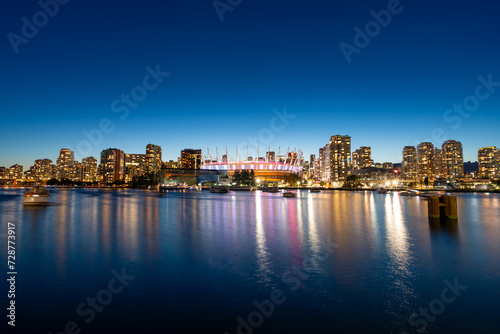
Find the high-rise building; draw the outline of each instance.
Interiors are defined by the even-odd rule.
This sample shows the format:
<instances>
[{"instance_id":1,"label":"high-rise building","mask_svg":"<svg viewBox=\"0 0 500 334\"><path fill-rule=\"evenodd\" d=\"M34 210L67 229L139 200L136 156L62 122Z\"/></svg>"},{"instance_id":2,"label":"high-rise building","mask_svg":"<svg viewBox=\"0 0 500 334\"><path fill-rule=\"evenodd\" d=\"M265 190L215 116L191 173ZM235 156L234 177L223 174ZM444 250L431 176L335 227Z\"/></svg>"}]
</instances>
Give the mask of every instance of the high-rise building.
<instances>
[{"instance_id":1,"label":"high-rise building","mask_svg":"<svg viewBox=\"0 0 500 334\"><path fill-rule=\"evenodd\" d=\"M406 176L406 178L411 179L416 179L417 177L418 172L418 168L416 148L413 146L405 146L403 149L403 155L402 168L403 172Z\"/></svg>"},{"instance_id":2,"label":"high-rise building","mask_svg":"<svg viewBox=\"0 0 500 334\"><path fill-rule=\"evenodd\" d=\"M69 178L73 181L83 181L84 179L84 165L78 161L74 161L74 162L71 168L71 178Z\"/></svg>"},{"instance_id":3,"label":"high-rise building","mask_svg":"<svg viewBox=\"0 0 500 334\"><path fill-rule=\"evenodd\" d=\"M125 162L125 182L132 182L133 178L144 174L148 164L146 163L147 159L146 160L146 155L142 154L135 154L125 153L124 164ZM159 169L161 169L161 165L160 167Z\"/></svg>"},{"instance_id":4,"label":"high-rise building","mask_svg":"<svg viewBox=\"0 0 500 334\"><path fill-rule=\"evenodd\" d=\"M325 150L324 148L320 148L319 151L319 163L318 174L319 180L324 180L325 176L325 167L326 163L325 158Z\"/></svg>"},{"instance_id":5,"label":"high-rise building","mask_svg":"<svg viewBox=\"0 0 500 334\"><path fill-rule=\"evenodd\" d=\"M443 160L442 173L443 177L450 178L459 178L463 177L464 173L463 152L462 145L460 141L448 140L443 143L442 148L442 156Z\"/></svg>"},{"instance_id":6,"label":"high-rise building","mask_svg":"<svg viewBox=\"0 0 500 334\"><path fill-rule=\"evenodd\" d=\"M434 174L435 178L438 178L443 177L443 161L442 150L437 148L435 148L434 151L433 162Z\"/></svg>"},{"instance_id":7,"label":"high-rise building","mask_svg":"<svg viewBox=\"0 0 500 334\"><path fill-rule=\"evenodd\" d=\"M183 169L200 169L201 165L202 158L202 154L201 149L185 149L181 151L181 161L182 161L181 165Z\"/></svg>"},{"instance_id":8,"label":"high-rise building","mask_svg":"<svg viewBox=\"0 0 500 334\"><path fill-rule=\"evenodd\" d=\"M32 171L32 175L35 180L41 181L45 181L50 179L53 177L54 167L52 164L52 160L48 159L39 159L35 160L34 165Z\"/></svg>"},{"instance_id":9,"label":"high-rise building","mask_svg":"<svg viewBox=\"0 0 500 334\"><path fill-rule=\"evenodd\" d=\"M314 178L316 181L320 181L321 180L320 175L320 160L318 157L314 162Z\"/></svg>"},{"instance_id":10,"label":"high-rise building","mask_svg":"<svg viewBox=\"0 0 500 334\"><path fill-rule=\"evenodd\" d=\"M60 154L57 160L57 165L58 177L60 180L65 179L71 179L72 175L72 168L74 161L74 152L69 149L65 148L60 149Z\"/></svg>"},{"instance_id":11,"label":"high-rise building","mask_svg":"<svg viewBox=\"0 0 500 334\"><path fill-rule=\"evenodd\" d=\"M270 162L275 162L275 152L273 151L269 151L267 152L266 153L266 160Z\"/></svg>"},{"instance_id":12,"label":"high-rise building","mask_svg":"<svg viewBox=\"0 0 500 334\"><path fill-rule=\"evenodd\" d=\"M1 166L0 169L0 178L8 178L9 176L9 168L8 170L5 166Z\"/></svg>"},{"instance_id":13,"label":"high-rise building","mask_svg":"<svg viewBox=\"0 0 500 334\"><path fill-rule=\"evenodd\" d=\"M162 164L162 151L160 146L151 144L146 145L146 153L145 157L146 167L146 172L149 173L157 173L160 171Z\"/></svg>"},{"instance_id":14,"label":"high-rise building","mask_svg":"<svg viewBox=\"0 0 500 334\"><path fill-rule=\"evenodd\" d=\"M310 155L309 166L309 173L308 177L310 178L314 178L315 176L315 171L316 163L315 165L316 158L314 154L312 154Z\"/></svg>"},{"instance_id":15,"label":"high-rise building","mask_svg":"<svg viewBox=\"0 0 500 334\"><path fill-rule=\"evenodd\" d=\"M353 152L352 155L352 169L355 170L363 168L369 168L373 164L373 160L371 158L371 147L367 147L363 146Z\"/></svg>"},{"instance_id":16,"label":"high-rise building","mask_svg":"<svg viewBox=\"0 0 500 334\"><path fill-rule=\"evenodd\" d=\"M494 146L492 147L483 147L478 150L478 155L479 175L481 178L485 178L489 179L494 178L498 178L500 173L500 151Z\"/></svg>"},{"instance_id":17,"label":"high-rise building","mask_svg":"<svg viewBox=\"0 0 500 334\"><path fill-rule=\"evenodd\" d=\"M432 143L428 142L422 142L417 147L417 152L418 174L418 178L421 180L427 178L430 180L434 178L434 147Z\"/></svg>"},{"instance_id":18,"label":"high-rise building","mask_svg":"<svg viewBox=\"0 0 500 334\"><path fill-rule=\"evenodd\" d=\"M107 183L113 183L125 180L124 179L125 173L125 157L124 153L120 150L115 148L109 148L102 151L101 154L100 169L102 182Z\"/></svg>"},{"instance_id":19,"label":"high-rise building","mask_svg":"<svg viewBox=\"0 0 500 334\"><path fill-rule=\"evenodd\" d=\"M324 149L325 162L324 173L324 180L328 182L332 181L331 180L331 151L330 146L331 145L327 144Z\"/></svg>"},{"instance_id":20,"label":"high-rise building","mask_svg":"<svg viewBox=\"0 0 500 334\"><path fill-rule=\"evenodd\" d=\"M334 182L339 182L346 181L347 177L351 174L351 136L346 136L336 135L331 137L329 145L330 151L330 159L329 163L330 167L330 180Z\"/></svg>"},{"instance_id":21,"label":"high-rise building","mask_svg":"<svg viewBox=\"0 0 500 334\"><path fill-rule=\"evenodd\" d=\"M16 179L22 179L23 177L23 166L16 164L9 167L9 178Z\"/></svg>"},{"instance_id":22,"label":"high-rise building","mask_svg":"<svg viewBox=\"0 0 500 334\"><path fill-rule=\"evenodd\" d=\"M85 158L82 159L83 171L83 181L86 182L94 182L98 181L97 174L97 159L92 156Z\"/></svg>"}]
</instances>

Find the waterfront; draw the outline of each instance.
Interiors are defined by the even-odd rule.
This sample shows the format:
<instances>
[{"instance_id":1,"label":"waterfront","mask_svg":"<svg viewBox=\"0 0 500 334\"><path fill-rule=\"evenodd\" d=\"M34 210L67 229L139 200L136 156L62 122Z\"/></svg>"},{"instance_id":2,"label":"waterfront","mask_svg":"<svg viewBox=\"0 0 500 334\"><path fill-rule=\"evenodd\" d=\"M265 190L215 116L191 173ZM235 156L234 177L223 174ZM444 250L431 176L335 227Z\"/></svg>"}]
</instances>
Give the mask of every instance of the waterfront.
<instances>
[{"instance_id":1,"label":"waterfront","mask_svg":"<svg viewBox=\"0 0 500 334\"><path fill-rule=\"evenodd\" d=\"M245 319L257 309L253 302L267 301L276 289L282 290L281 303L275 305L272 314L251 330L257 333L415 333L425 324L429 333L464 333L493 331L500 304L500 194L458 194L459 224L428 223L427 203L419 198L401 197L396 193L325 191L315 195L301 190L297 198L282 198L280 194L258 192L221 194L201 193L168 193L163 196L151 191L83 189L57 189L52 191L55 206L28 208L22 206L22 189L1 189L0 194L0 219L2 244L6 241L7 222L15 223L17 230L17 329L24 333L60 333L69 321L74 321L85 334L115 331L146 333L168 332L175 333L237 333L238 317ZM114 270L121 273L122 269L134 278L88 323L89 317L77 314L77 306L107 287ZM441 298L443 289L456 279L466 287L432 320L419 315L417 327L407 321L411 314ZM7 254L2 251L0 269L6 273ZM325 247L329 242L334 244L332 248Z\"/></svg>"}]
</instances>

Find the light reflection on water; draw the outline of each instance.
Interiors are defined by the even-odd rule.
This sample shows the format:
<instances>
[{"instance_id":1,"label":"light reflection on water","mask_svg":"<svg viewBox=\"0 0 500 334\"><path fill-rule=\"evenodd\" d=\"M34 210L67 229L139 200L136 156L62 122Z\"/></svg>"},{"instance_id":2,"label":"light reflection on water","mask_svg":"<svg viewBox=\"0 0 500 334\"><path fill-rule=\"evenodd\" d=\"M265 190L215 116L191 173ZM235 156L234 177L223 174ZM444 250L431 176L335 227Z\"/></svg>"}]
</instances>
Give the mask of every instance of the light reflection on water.
<instances>
[{"instance_id":1,"label":"light reflection on water","mask_svg":"<svg viewBox=\"0 0 500 334\"><path fill-rule=\"evenodd\" d=\"M112 269L128 268L137 278L102 315L102 319L86 329L90 332L119 327L139 330L145 322L155 326L155 330L216 333L235 332L236 318L251 313L254 300L268 299L272 290L278 288L285 292L287 300L260 329L259 333L350 332L397 333L402 330L416 332L407 322L409 315L439 296L444 279L458 278L471 287L431 325L435 332L475 331L474 325L495 317L500 295L500 196L496 194L458 194L459 222L428 222L426 202L414 197L400 197L396 192L383 195L371 192L324 191L317 194L299 191L297 198L284 198L277 194L257 192L220 194L202 193L168 193L161 196L153 192L126 190L53 190L53 200L58 205L36 208L22 207L22 190L0 190L1 236L5 241L6 222L15 222L18 230L19 281L21 287L17 300L25 306L19 312L33 320L22 329L27 333L57 331L67 320L75 317L74 306L104 287ZM310 259L306 278L300 280L300 288L294 292L282 279L283 273L301 267L305 258ZM323 245L328 238L340 245L325 261ZM1 253L1 270L5 270L5 253ZM467 314L468 323L456 322ZM153 315L162 321L149 320Z\"/></svg>"}]
</instances>

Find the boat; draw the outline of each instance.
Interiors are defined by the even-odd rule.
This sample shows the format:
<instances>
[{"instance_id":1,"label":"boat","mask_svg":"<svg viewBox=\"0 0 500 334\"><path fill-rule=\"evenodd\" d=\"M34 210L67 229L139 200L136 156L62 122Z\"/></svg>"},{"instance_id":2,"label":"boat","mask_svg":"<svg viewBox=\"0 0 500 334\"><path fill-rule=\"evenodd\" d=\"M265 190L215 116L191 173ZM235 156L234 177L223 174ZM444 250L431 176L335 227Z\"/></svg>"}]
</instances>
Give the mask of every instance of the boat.
<instances>
[{"instance_id":1,"label":"boat","mask_svg":"<svg viewBox=\"0 0 500 334\"><path fill-rule=\"evenodd\" d=\"M44 188L39 186L34 186L36 187L27 188L24 195L24 199L23 204L26 205L49 205L50 203L50 191Z\"/></svg>"},{"instance_id":2,"label":"boat","mask_svg":"<svg viewBox=\"0 0 500 334\"><path fill-rule=\"evenodd\" d=\"M252 191L253 189L253 187L251 186L231 186L229 189L232 191Z\"/></svg>"},{"instance_id":3,"label":"boat","mask_svg":"<svg viewBox=\"0 0 500 334\"><path fill-rule=\"evenodd\" d=\"M406 190L401 191L398 193L402 196L418 196L419 194L419 192L414 190L408 189Z\"/></svg>"},{"instance_id":4,"label":"boat","mask_svg":"<svg viewBox=\"0 0 500 334\"><path fill-rule=\"evenodd\" d=\"M277 193L279 192L279 188L277 187L266 187L261 189L263 190L261 191L266 192L273 193Z\"/></svg>"},{"instance_id":5,"label":"boat","mask_svg":"<svg viewBox=\"0 0 500 334\"><path fill-rule=\"evenodd\" d=\"M311 188L310 187L309 192L314 193L319 193L320 191L320 189L318 188Z\"/></svg>"},{"instance_id":6,"label":"boat","mask_svg":"<svg viewBox=\"0 0 500 334\"><path fill-rule=\"evenodd\" d=\"M297 196L296 192L293 192L288 190L284 190L282 193L282 196L285 197L295 197Z\"/></svg>"},{"instance_id":7,"label":"boat","mask_svg":"<svg viewBox=\"0 0 500 334\"><path fill-rule=\"evenodd\" d=\"M382 187L380 187L376 189L376 192L380 194L385 194L387 193L387 189Z\"/></svg>"},{"instance_id":8,"label":"boat","mask_svg":"<svg viewBox=\"0 0 500 334\"><path fill-rule=\"evenodd\" d=\"M229 187L225 186L213 186L210 188L210 192L215 193L228 193L229 191Z\"/></svg>"},{"instance_id":9,"label":"boat","mask_svg":"<svg viewBox=\"0 0 500 334\"><path fill-rule=\"evenodd\" d=\"M419 193L419 195L423 200L427 200L430 196L431 197L437 196L437 197L445 195L445 192L440 191L436 191L434 192L425 192Z\"/></svg>"}]
</instances>

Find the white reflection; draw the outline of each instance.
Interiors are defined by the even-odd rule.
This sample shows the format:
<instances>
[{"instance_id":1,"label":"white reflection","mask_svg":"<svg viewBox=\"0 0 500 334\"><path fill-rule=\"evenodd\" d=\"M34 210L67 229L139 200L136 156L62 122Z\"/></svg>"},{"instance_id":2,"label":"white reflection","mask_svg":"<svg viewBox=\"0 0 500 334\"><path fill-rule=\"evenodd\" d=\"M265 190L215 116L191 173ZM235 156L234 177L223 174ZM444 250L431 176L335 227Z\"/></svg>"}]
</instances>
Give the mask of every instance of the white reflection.
<instances>
[{"instance_id":1,"label":"white reflection","mask_svg":"<svg viewBox=\"0 0 500 334\"><path fill-rule=\"evenodd\" d=\"M396 318L400 320L408 314L409 310L410 300L414 298L413 282L413 273L410 268L412 255L409 249L410 245L408 233L403 218L399 194L386 195L385 200L386 235L387 243L390 259L387 267L388 269L387 275L393 283L389 286L394 292L395 299L389 305L388 312L392 314Z\"/></svg>"},{"instance_id":2,"label":"white reflection","mask_svg":"<svg viewBox=\"0 0 500 334\"><path fill-rule=\"evenodd\" d=\"M256 228L256 235L257 257L257 261L258 269L257 276L259 276L259 283L263 283L267 285L271 280L270 276L271 272L270 267L269 253L267 249L262 210L262 192L258 191L259 192L255 192L255 196L256 202L255 206Z\"/></svg>"}]
</instances>

